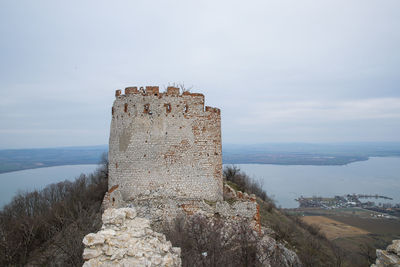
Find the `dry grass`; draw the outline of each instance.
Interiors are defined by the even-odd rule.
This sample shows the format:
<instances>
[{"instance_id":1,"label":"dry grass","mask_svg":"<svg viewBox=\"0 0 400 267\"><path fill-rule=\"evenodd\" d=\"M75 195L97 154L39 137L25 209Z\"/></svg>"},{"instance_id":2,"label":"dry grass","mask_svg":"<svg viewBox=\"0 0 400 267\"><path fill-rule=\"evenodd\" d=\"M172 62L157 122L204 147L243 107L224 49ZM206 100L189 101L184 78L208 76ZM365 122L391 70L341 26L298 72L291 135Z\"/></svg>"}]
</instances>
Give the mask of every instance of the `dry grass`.
<instances>
[{"instance_id":1,"label":"dry grass","mask_svg":"<svg viewBox=\"0 0 400 267\"><path fill-rule=\"evenodd\" d=\"M302 221L308 224L312 225L316 225L321 231L329 240L333 240L338 238L369 234L370 233L364 230L332 219L322 216L302 216Z\"/></svg>"},{"instance_id":2,"label":"dry grass","mask_svg":"<svg viewBox=\"0 0 400 267\"><path fill-rule=\"evenodd\" d=\"M332 216L331 218L333 219L349 225L363 229L371 233L379 235L389 235L393 236L393 239L400 236L400 220L398 219L371 218L361 218L354 216Z\"/></svg>"}]
</instances>

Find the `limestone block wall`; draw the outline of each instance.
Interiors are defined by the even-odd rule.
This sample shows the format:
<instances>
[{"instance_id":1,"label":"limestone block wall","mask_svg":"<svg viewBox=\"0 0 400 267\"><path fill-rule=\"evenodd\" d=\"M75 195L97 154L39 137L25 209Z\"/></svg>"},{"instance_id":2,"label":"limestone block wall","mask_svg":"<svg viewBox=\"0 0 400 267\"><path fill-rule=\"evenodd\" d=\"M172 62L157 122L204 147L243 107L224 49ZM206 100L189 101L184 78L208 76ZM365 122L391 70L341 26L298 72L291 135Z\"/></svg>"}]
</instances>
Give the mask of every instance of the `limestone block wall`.
<instances>
[{"instance_id":1,"label":"limestone block wall","mask_svg":"<svg viewBox=\"0 0 400 267\"><path fill-rule=\"evenodd\" d=\"M116 91L116 97L112 109L112 118L109 145L109 188L117 186L124 200L130 200L138 198L165 197L183 199L205 199L214 201L222 200L223 194L221 136L221 129L220 110L216 108L204 107L204 94L184 92L180 95L179 88L169 87L166 92L160 93L158 87L148 87L144 88L130 87L126 88L123 95L120 89Z\"/></svg>"}]
</instances>

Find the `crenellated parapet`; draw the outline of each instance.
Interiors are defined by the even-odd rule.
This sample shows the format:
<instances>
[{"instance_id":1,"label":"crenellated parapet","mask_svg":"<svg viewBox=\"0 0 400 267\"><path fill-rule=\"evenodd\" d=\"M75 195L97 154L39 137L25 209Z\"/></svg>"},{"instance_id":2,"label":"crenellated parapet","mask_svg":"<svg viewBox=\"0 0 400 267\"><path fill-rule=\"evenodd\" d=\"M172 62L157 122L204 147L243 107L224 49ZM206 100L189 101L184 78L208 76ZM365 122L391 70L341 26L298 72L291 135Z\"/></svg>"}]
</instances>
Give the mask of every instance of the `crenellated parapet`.
<instances>
[{"instance_id":1,"label":"crenellated parapet","mask_svg":"<svg viewBox=\"0 0 400 267\"><path fill-rule=\"evenodd\" d=\"M204 95L200 93L193 93L186 91L180 93L180 89L176 87L168 87L166 91L159 93L159 86L148 86L144 87L125 87L125 94L122 94L122 90L118 89L115 94L117 99L122 101L127 98L132 97L143 97L141 102L143 102L143 113L152 115L154 106L149 103L152 102L156 102L156 105L162 104L165 108L166 113L171 113L172 109L171 102L181 102L182 104L176 106L178 111L183 111L183 113L189 113L194 110L199 111L203 111L209 113L213 113L220 114L220 109L204 105ZM125 103L123 108L126 113L130 103ZM173 97L177 98L179 99L173 99ZM175 112L177 110L174 108ZM113 109L114 112L114 106Z\"/></svg>"},{"instance_id":2,"label":"crenellated parapet","mask_svg":"<svg viewBox=\"0 0 400 267\"><path fill-rule=\"evenodd\" d=\"M221 126L220 109L206 106L204 95L199 93L182 92L176 87L168 87L165 92L160 92L158 86L147 86L145 87L126 87L124 95L121 90L116 90L116 97L112 109L112 119L110 137L109 155L110 167L109 187L118 186L124 200L139 198L150 198L155 196L184 199L193 199L222 200L222 162L221 139Z\"/></svg>"},{"instance_id":3,"label":"crenellated parapet","mask_svg":"<svg viewBox=\"0 0 400 267\"><path fill-rule=\"evenodd\" d=\"M167 87L166 91L162 93L159 92L159 86L154 86L138 87L134 86L136 87L126 87L125 90L125 95L134 94L139 94L145 96L161 96L165 95L172 96L182 96L203 97L204 99L204 95L200 93L192 93L188 91L184 91L180 94L180 89L177 87ZM117 89L116 92L116 97L121 96L123 96L122 91L121 89Z\"/></svg>"},{"instance_id":4,"label":"crenellated parapet","mask_svg":"<svg viewBox=\"0 0 400 267\"><path fill-rule=\"evenodd\" d=\"M166 91L161 93L159 92L159 88L158 86L154 86L138 87L134 86L136 87L126 87L125 90L125 95L134 94L139 94L145 96L161 96L165 95L170 96L176 96L180 97L185 96L199 97L203 97L204 99L204 95L200 93L192 93L188 91L184 91L180 94L180 89L177 87L167 87ZM117 89L116 92L116 97L121 96L123 96L122 91L121 89Z\"/></svg>"}]
</instances>

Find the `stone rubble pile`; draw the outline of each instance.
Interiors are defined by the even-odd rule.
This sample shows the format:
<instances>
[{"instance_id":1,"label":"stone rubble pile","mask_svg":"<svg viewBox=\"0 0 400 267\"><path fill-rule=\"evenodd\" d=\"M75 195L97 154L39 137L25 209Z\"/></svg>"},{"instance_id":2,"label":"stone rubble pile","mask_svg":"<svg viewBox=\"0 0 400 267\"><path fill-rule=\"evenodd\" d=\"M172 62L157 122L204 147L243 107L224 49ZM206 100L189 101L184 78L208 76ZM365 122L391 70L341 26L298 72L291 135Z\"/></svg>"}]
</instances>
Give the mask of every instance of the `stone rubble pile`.
<instances>
[{"instance_id":1,"label":"stone rubble pile","mask_svg":"<svg viewBox=\"0 0 400 267\"><path fill-rule=\"evenodd\" d=\"M181 266L180 252L180 248L172 247L171 242L167 241L165 235L160 233L155 232L151 229L149 220L144 218L138 217L135 208L121 208L117 209L111 208L104 211L102 218L103 226L99 232L86 235L83 240L85 247L83 254L85 262L83 267L112 266Z\"/></svg>"},{"instance_id":2,"label":"stone rubble pile","mask_svg":"<svg viewBox=\"0 0 400 267\"><path fill-rule=\"evenodd\" d=\"M376 250L377 258L375 264L372 264L371 267L398 266L400 266L400 240L393 240L391 245L388 246L386 250L382 250L378 249Z\"/></svg>"}]
</instances>

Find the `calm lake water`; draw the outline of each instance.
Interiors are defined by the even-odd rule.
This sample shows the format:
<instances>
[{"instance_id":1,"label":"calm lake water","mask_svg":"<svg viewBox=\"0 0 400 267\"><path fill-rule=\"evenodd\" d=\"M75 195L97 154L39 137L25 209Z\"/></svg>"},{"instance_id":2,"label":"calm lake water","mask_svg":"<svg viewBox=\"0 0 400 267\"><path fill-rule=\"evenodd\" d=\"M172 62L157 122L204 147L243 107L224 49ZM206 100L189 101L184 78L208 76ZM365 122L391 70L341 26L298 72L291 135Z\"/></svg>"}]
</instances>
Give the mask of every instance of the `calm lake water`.
<instances>
[{"instance_id":1,"label":"calm lake water","mask_svg":"<svg viewBox=\"0 0 400 267\"><path fill-rule=\"evenodd\" d=\"M400 203L400 158L376 157L365 161L357 162L342 166L304 166L296 165L238 164L237 166L251 177L258 179L263 183L263 187L269 196L276 200L277 204L285 208L293 208L298 207L298 203L294 200L300 196L330 196L350 194L354 193L359 194L375 194L387 196L393 198L392 203ZM384 203L384 199L371 199L376 203Z\"/></svg>"},{"instance_id":2,"label":"calm lake water","mask_svg":"<svg viewBox=\"0 0 400 267\"><path fill-rule=\"evenodd\" d=\"M99 165L67 165L65 166L61 166L42 168L11 172L0 174L0 208L7 204L19 190L23 191L36 189L40 189L51 183L55 183L66 180L70 180L72 181L81 174L83 173L87 174L93 172Z\"/></svg>"},{"instance_id":3,"label":"calm lake water","mask_svg":"<svg viewBox=\"0 0 400 267\"><path fill-rule=\"evenodd\" d=\"M299 206L294 199L300 196L329 196L350 194L354 193L359 194L376 194L388 196L395 199L391 202L400 203L400 158L388 158L372 158L366 161L352 163L344 166L312 166L290 165L246 164L238 164L237 166L251 177L262 181L264 190L278 202L276 203L284 208L293 208ZM82 173L90 173L94 171L98 165L69 165L20 171L0 174L0 208L5 204L9 202L18 190L29 190L42 188L48 184L66 180L73 180ZM378 203L384 200L371 200Z\"/></svg>"}]
</instances>

